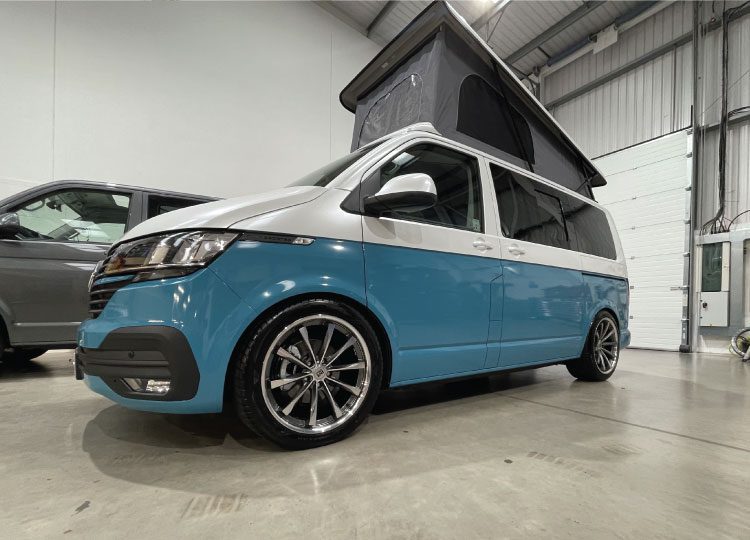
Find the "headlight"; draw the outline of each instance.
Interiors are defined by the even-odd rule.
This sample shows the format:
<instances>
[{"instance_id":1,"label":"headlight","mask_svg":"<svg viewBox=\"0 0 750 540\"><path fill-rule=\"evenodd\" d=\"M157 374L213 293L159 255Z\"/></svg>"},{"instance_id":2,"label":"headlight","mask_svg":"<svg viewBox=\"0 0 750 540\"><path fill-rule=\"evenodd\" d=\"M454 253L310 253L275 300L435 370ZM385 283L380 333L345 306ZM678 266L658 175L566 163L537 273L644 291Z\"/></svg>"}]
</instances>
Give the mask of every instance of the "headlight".
<instances>
[{"instance_id":1,"label":"headlight","mask_svg":"<svg viewBox=\"0 0 750 540\"><path fill-rule=\"evenodd\" d=\"M121 244L114 249L104 262L99 276L136 273L137 274L133 281L141 281L166 278L186 275L206 266L225 250L237 238L238 234L200 231L181 232L148 237Z\"/></svg>"}]
</instances>

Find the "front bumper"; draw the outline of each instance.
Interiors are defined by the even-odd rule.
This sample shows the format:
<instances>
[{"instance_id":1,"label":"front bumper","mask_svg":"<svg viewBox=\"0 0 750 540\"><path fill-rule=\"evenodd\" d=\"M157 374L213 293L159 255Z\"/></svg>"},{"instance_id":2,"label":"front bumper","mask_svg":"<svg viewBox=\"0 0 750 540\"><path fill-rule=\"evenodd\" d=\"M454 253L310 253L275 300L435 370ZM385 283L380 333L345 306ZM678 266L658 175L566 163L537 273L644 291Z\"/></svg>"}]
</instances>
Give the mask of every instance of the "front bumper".
<instances>
[{"instance_id":1,"label":"front bumper","mask_svg":"<svg viewBox=\"0 0 750 540\"><path fill-rule=\"evenodd\" d=\"M197 393L200 376L196 362L188 341L182 332L170 326L142 326L120 328L109 333L98 348L90 348L78 347L76 351L76 375L82 377L86 375L98 376L111 390L120 396L128 398L162 401L178 401L192 399ZM164 393L149 393L135 390L128 380L150 380L169 381L169 390Z\"/></svg>"},{"instance_id":2,"label":"front bumper","mask_svg":"<svg viewBox=\"0 0 750 540\"><path fill-rule=\"evenodd\" d=\"M255 316L255 312L210 269L210 267L184 277L128 284L115 293L97 318L84 321L80 327L78 337L77 362L87 385L94 391L120 404L133 409L169 413L218 413L223 409L226 371L236 344ZM135 392L124 382L124 378L170 380L170 390L162 395Z\"/></svg>"}]
</instances>

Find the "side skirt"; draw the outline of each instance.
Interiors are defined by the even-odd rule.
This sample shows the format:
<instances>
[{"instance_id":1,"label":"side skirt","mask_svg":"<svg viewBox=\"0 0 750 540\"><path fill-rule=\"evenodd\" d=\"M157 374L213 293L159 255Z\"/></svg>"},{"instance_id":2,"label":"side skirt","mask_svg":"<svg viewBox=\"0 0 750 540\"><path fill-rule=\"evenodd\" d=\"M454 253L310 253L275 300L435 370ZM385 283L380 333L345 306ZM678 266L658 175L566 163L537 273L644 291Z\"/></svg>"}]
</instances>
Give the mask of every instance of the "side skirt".
<instances>
[{"instance_id":1,"label":"side skirt","mask_svg":"<svg viewBox=\"0 0 750 540\"><path fill-rule=\"evenodd\" d=\"M563 365L569 361L577 359L577 356L565 359L559 359L554 361L542 363L532 363L503 368L496 367L448 376L439 376L408 380L389 385L388 389L398 389L414 387L429 383L436 383L453 382L484 377L490 375L501 373L508 373L552 366L555 365Z\"/></svg>"}]
</instances>

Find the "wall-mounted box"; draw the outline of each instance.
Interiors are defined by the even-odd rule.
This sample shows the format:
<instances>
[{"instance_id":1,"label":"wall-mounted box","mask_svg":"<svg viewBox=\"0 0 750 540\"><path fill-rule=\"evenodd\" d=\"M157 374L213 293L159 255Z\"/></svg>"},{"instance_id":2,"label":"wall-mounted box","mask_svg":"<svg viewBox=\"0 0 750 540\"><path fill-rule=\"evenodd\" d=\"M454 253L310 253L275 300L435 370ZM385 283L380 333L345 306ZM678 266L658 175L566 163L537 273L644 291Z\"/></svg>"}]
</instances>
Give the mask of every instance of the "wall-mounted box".
<instances>
[{"instance_id":1,"label":"wall-mounted box","mask_svg":"<svg viewBox=\"0 0 750 540\"><path fill-rule=\"evenodd\" d=\"M700 326L705 327L725 327L729 325L729 291L720 291L718 292L701 292L700 297Z\"/></svg>"}]
</instances>

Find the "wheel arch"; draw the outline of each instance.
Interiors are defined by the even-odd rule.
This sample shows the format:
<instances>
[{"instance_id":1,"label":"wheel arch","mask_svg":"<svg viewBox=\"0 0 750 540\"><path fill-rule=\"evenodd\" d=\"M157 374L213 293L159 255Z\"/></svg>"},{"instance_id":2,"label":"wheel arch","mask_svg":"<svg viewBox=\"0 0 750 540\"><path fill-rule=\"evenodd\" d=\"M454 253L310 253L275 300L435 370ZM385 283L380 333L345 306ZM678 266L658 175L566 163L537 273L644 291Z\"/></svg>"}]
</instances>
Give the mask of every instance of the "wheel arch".
<instances>
[{"instance_id":1,"label":"wheel arch","mask_svg":"<svg viewBox=\"0 0 750 540\"><path fill-rule=\"evenodd\" d=\"M581 346L581 354L582 354L589 340L594 323L599 315L605 312L612 316L619 330L621 331L621 323L615 311L611 306L604 305L597 308L593 313L588 323L588 327L585 333L582 345Z\"/></svg>"},{"instance_id":2,"label":"wheel arch","mask_svg":"<svg viewBox=\"0 0 750 540\"><path fill-rule=\"evenodd\" d=\"M226 370L224 384L224 402L225 406L231 398L233 385L229 382L234 366L241 356L243 348L259 326L271 315L301 301L313 299L326 299L343 303L356 310L368 320L376 334L383 356L383 377L380 389L385 389L389 387L391 378L393 353L391 341L383 323L375 313L361 302L345 295L328 292L308 292L288 297L268 307L257 316L253 320L243 332L235 345Z\"/></svg>"}]
</instances>

